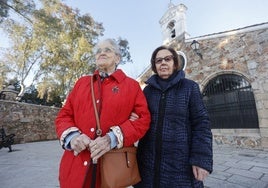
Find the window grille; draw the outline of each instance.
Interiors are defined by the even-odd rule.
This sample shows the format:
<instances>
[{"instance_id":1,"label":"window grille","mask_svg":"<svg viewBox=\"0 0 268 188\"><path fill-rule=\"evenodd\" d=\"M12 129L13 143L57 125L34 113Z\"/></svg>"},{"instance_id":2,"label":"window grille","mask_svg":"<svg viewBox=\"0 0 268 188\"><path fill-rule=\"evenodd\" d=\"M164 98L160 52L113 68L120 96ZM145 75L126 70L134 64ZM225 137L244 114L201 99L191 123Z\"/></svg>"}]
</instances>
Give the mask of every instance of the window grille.
<instances>
[{"instance_id":1,"label":"window grille","mask_svg":"<svg viewBox=\"0 0 268 188\"><path fill-rule=\"evenodd\" d=\"M205 105L207 108L211 121L211 127L219 129L222 128L259 128L258 117L256 107L255 100L250 83L242 77L237 75L229 74L224 74L216 77L209 81L205 87L202 94Z\"/></svg>"}]
</instances>

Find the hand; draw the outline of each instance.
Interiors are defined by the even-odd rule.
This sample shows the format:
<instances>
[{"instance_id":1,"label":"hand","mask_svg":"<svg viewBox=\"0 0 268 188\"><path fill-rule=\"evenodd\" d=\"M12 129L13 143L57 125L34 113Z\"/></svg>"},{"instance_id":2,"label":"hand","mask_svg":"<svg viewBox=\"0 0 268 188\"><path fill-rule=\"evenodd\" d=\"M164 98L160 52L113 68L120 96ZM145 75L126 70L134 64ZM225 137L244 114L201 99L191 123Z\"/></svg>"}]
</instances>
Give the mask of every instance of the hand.
<instances>
[{"instance_id":1,"label":"hand","mask_svg":"<svg viewBox=\"0 0 268 188\"><path fill-rule=\"evenodd\" d=\"M89 144L91 141L91 140L87 135L83 134L79 135L78 135L73 138L72 139L70 142L71 149L73 150L75 156L77 156L79 153L87 148L88 148Z\"/></svg>"},{"instance_id":2,"label":"hand","mask_svg":"<svg viewBox=\"0 0 268 188\"><path fill-rule=\"evenodd\" d=\"M206 170L197 166L192 166L193 173L195 177L197 180L202 181L208 176L209 172Z\"/></svg>"},{"instance_id":3,"label":"hand","mask_svg":"<svg viewBox=\"0 0 268 188\"><path fill-rule=\"evenodd\" d=\"M129 118L130 121L134 121L138 119L139 117L136 113L132 112Z\"/></svg>"},{"instance_id":4,"label":"hand","mask_svg":"<svg viewBox=\"0 0 268 188\"><path fill-rule=\"evenodd\" d=\"M111 150L111 141L109 135L106 134L106 135L102 137L98 137L94 140L90 142L89 147L91 153L91 157L93 161L93 163L97 163L97 160L103 155L107 152Z\"/></svg>"}]
</instances>

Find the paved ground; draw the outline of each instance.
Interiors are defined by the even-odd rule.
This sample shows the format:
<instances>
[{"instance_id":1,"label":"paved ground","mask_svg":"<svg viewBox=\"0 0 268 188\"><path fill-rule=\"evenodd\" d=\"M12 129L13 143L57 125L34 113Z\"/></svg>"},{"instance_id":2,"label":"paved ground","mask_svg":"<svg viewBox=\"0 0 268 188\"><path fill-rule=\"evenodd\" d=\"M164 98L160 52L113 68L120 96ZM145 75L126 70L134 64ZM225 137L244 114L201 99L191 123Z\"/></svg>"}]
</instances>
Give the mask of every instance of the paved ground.
<instances>
[{"instance_id":1,"label":"paved ground","mask_svg":"<svg viewBox=\"0 0 268 188\"><path fill-rule=\"evenodd\" d=\"M213 173L209 176L205 182L206 187L211 188L268 188L268 151L248 149L241 149L233 147L225 146L218 146L214 144L213 158L214 164L214 169Z\"/></svg>"},{"instance_id":2,"label":"paved ground","mask_svg":"<svg viewBox=\"0 0 268 188\"><path fill-rule=\"evenodd\" d=\"M12 145L14 152L8 152L8 148L2 148L0 151L0 188L54 188L59 186L57 178L58 176L58 167L62 152L62 150L59 145L58 141L48 141L46 142L40 142ZM244 149L240 149L226 146L214 146L214 172L209 176L205 182L206 188L268 188L268 151Z\"/></svg>"},{"instance_id":3,"label":"paved ground","mask_svg":"<svg viewBox=\"0 0 268 188\"><path fill-rule=\"evenodd\" d=\"M0 151L0 187L3 188L52 188L59 187L58 180L57 181L58 173L58 167L62 152L58 141L49 141L47 142L39 142L23 144L12 145L13 152L8 152L8 148L2 148Z\"/></svg>"}]
</instances>

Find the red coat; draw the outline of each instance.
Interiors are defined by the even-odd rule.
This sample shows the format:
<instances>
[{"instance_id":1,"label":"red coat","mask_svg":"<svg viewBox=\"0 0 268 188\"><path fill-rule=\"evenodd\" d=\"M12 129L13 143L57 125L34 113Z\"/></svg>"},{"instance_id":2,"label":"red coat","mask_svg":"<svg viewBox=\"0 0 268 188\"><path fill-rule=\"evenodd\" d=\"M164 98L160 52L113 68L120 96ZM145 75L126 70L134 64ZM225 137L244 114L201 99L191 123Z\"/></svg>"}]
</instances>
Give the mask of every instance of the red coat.
<instances>
[{"instance_id":1,"label":"red coat","mask_svg":"<svg viewBox=\"0 0 268 188\"><path fill-rule=\"evenodd\" d=\"M150 114L148 109L146 100L138 82L126 76L121 70L116 70L112 75L101 82L97 70L94 74L94 90L98 108L100 108L100 124L104 135L108 132L110 127L117 125L120 127L124 136L124 146L130 146L144 135L149 128L150 118ZM86 76L79 79L75 85L72 91L69 95L65 104L60 111L55 121L57 134L59 138L65 130L71 127L76 127L83 133L87 135L93 140L95 137L96 123L91 95L90 82L90 76ZM91 160L89 151L85 150L75 157L72 151L65 150L60 164L59 175L59 179L61 188L81 188L83 183L87 168ZM140 116L136 121L130 121L129 117L132 111L136 113ZM100 180L97 177L97 187L99 187ZM88 177L92 177L90 173Z\"/></svg>"}]
</instances>

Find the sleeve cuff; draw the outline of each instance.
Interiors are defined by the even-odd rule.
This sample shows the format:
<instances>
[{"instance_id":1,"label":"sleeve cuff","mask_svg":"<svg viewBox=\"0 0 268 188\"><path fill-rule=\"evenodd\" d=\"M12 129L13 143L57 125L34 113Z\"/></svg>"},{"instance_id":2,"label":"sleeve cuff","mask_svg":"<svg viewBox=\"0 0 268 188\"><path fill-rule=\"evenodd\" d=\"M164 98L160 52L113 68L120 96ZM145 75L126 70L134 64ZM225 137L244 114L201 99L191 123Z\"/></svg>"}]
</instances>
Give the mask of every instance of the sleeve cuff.
<instances>
[{"instance_id":1,"label":"sleeve cuff","mask_svg":"<svg viewBox=\"0 0 268 188\"><path fill-rule=\"evenodd\" d=\"M111 149L115 148L117 145L117 139L115 135L111 130L109 133L106 133L109 135L111 142Z\"/></svg>"},{"instance_id":2,"label":"sleeve cuff","mask_svg":"<svg viewBox=\"0 0 268 188\"><path fill-rule=\"evenodd\" d=\"M116 136L117 140L117 148L119 149L123 147L123 135L121 130L119 126L112 126L110 129L114 134Z\"/></svg>"},{"instance_id":3,"label":"sleeve cuff","mask_svg":"<svg viewBox=\"0 0 268 188\"><path fill-rule=\"evenodd\" d=\"M80 133L79 131L75 131L70 133L65 137L64 145L64 149L68 150L72 150L70 143L70 142L73 138L74 137L81 134Z\"/></svg>"},{"instance_id":4,"label":"sleeve cuff","mask_svg":"<svg viewBox=\"0 0 268 188\"><path fill-rule=\"evenodd\" d=\"M72 132L77 132L78 131L80 133L79 129L76 127L71 127L69 128L63 132L60 138L60 143L61 145L65 150L64 145L65 139L67 135L68 135Z\"/></svg>"}]
</instances>

